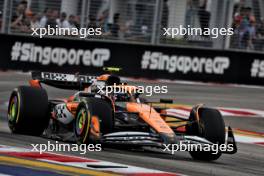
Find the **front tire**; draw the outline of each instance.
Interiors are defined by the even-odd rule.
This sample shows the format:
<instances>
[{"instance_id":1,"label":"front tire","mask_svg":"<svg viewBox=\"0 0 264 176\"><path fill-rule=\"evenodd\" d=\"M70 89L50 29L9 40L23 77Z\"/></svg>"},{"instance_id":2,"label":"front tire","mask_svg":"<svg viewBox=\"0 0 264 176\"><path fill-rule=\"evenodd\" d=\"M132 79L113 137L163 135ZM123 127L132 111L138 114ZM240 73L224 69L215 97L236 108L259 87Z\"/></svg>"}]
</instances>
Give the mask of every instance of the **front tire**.
<instances>
[{"instance_id":1,"label":"front tire","mask_svg":"<svg viewBox=\"0 0 264 176\"><path fill-rule=\"evenodd\" d=\"M74 132L77 144L81 144L83 143L87 144L92 143L96 143L99 139L100 141L101 134L103 135L109 133L113 131L113 114L111 106L106 101L96 98L91 98L93 97L89 98L85 101L80 103L78 106L76 113L74 124Z\"/></svg>"},{"instance_id":2,"label":"front tire","mask_svg":"<svg viewBox=\"0 0 264 176\"><path fill-rule=\"evenodd\" d=\"M186 134L199 136L204 138L215 144L216 144L220 145L225 143L225 124L221 114L218 110L209 108L201 107L198 111L200 119L199 120L199 125L198 123L194 123L190 125L189 124L186 129L188 133ZM222 153L220 151L216 154L210 151L190 151L190 154L194 159L207 161L216 160L220 157ZM190 116L190 121L195 120L195 115L193 111Z\"/></svg>"},{"instance_id":3,"label":"front tire","mask_svg":"<svg viewBox=\"0 0 264 176\"><path fill-rule=\"evenodd\" d=\"M44 130L47 126L49 120L48 111L48 96L45 90L43 89L26 86L21 86L13 90L11 94L9 102L8 111L8 124L10 129L12 133L25 134L38 136L42 134Z\"/></svg>"}]
</instances>

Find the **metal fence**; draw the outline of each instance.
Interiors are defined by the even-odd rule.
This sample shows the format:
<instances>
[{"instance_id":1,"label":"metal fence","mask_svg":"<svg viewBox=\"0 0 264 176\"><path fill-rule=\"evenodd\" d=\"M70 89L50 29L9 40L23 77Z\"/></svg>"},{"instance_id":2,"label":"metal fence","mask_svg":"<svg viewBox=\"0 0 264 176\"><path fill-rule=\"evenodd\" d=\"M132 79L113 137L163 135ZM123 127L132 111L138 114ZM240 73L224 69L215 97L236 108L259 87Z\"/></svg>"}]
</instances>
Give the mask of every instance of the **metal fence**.
<instances>
[{"instance_id":1,"label":"metal fence","mask_svg":"<svg viewBox=\"0 0 264 176\"><path fill-rule=\"evenodd\" d=\"M175 45L189 47L205 47L217 49L237 49L247 51L257 51L264 52L264 0L0 0L0 9L2 9L0 15L2 33L30 35L32 32L31 27L47 27L47 25L58 25L71 28L74 27L78 28L101 27L103 34L98 37L87 37L86 40L116 40L124 42L132 42L147 43L155 45ZM204 29L207 28L233 28L235 33L231 36L219 36L215 38L203 35L197 36L193 36L179 35L174 38L170 36L163 36L164 32L163 28L178 27L181 25L184 27L192 27ZM64 36L68 38L73 36Z\"/></svg>"}]
</instances>

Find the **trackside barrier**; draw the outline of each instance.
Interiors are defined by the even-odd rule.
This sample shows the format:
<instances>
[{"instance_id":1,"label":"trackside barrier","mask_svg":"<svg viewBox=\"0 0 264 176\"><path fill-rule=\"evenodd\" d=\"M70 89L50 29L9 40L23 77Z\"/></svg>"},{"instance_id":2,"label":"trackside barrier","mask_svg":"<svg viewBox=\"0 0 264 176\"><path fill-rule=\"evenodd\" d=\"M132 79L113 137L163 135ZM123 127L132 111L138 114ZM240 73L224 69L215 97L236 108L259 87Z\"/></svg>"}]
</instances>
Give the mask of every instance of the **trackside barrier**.
<instances>
[{"instance_id":1,"label":"trackside barrier","mask_svg":"<svg viewBox=\"0 0 264 176\"><path fill-rule=\"evenodd\" d=\"M106 42L76 40L53 38L42 38L0 34L0 44L1 48L0 53L1 58L0 63L0 69L5 70L20 70L27 71L34 70L75 73L76 72L94 74L101 73L103 66L115 66L122 67L123 71L120 73L122 76L147 78L152 79L174 79L223 83L230 83L264 85L264 54L243 52L183 48L145 45L137 44L129 44Z\"/></svg>"}]
</instances>

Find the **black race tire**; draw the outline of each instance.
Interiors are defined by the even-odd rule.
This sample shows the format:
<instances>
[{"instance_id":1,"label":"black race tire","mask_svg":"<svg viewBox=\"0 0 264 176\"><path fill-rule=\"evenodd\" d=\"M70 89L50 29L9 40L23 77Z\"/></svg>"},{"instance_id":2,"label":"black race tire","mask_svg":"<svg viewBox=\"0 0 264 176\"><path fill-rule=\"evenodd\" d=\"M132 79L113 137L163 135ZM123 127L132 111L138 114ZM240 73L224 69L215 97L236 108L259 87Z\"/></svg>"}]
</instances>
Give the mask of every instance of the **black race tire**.
<instances>
[{"instance_id":1,"label":"black race tire","mask_svg":"<svg viewBox=\"0 0 264 176\"><path fill-rule=\"evenodd\" d=\"M220 145L225 143L225 124L221 114L218 110L204 107L201 107L198 111L200 119L199 122L201 127L200 131L197 123L194 123L186 127L187 133L187 134L192 135L203 137L213 143L216 144ZM207 161L216 160L220 157L222 153L220 151L216 154L215 155L213 151L191 151L189 152L193 159L202 160ZM195 114L191 113L190 118L190 120L194 120L194 115Z\"/></svg>"},{"instance_id":2,"label":"black race tire","mask_svg":"<svg viewBox=\"0 0 264 176\"><path fill-rule=\"evenodd\" d=\"M83 143L88 144L93 143L98 141L93 141L90 136L90 132L92 116L96 116L99 118L100 126L100 133L103 135L112 132L114 123L112 107L110 106L108 102L105 101L98 98L94 98L93 97L89 98L85 101L80 103L78 106L76 113L74 124L74 132L77 144L81 144ZM84 125L82 128L78 127L80 116L79 118L79 114L82 110L85 114L86 113L84 121Z\"/></svg>"},{"instance_id":3,"label":"black race tire","mask_svg":"<svg viewBox=\"0 0 264 176\"><path fill-rule=\"evenodd\" d=\"M10 97L8 108L8 124L10 129L12 133L24 134L37 136L41 135L48 124L49 118L49 114L48 110L49 110L48 96L45 90L40 88L36 88L28 86L21 86L13 90Z\"/></svg>"}]
</instances>

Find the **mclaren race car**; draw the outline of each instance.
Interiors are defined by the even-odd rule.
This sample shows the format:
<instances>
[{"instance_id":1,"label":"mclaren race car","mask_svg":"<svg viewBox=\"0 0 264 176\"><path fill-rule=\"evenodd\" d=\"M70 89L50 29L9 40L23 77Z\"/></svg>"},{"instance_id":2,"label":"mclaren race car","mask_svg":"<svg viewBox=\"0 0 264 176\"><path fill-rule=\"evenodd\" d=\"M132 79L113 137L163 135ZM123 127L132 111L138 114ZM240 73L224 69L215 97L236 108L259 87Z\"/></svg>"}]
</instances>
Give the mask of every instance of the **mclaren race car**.
<instances>
[{"instance_id":1,"label":"mclaren race car","mask_svg":"<svg viewBox=\"0 0 264 176\"><path fill-rule=\"evenodd\" d=\"M65 141L72 140L78 144L84 144L99 143L103 146L110 147L118 146L141 147L152 147L160 149L164 151L165 146L170 151L175 144L198 144L202 147L206 145L212 146L215 145L230 144L233 146L232 150L214 152L201 150L197 151L189 151L191 155L194 159L205 160L217 160L223 153L234 154L237 150L236 143L231 128L225 126L222 116L218 110L206 107L203 105L197 105L192 108L189 118L184 118L169 114L166 108L166 103L172 103L168 100L163 100L163 105L152 102L148 102L136 91L137 87L121 82L121 78L113 74L105 74L97 76L80 75L44 72L32 72L32 79L29 86L20 86L14 89L9 100L8 113L8 122L10 130L14 133L38 136L44 136L53 139ZM64 99L49 99L43 84L63 89L76 90L76 94ZM110 87L117 87L123 91L109 93L103 90Z\"/></svg>"}]
</instances>

